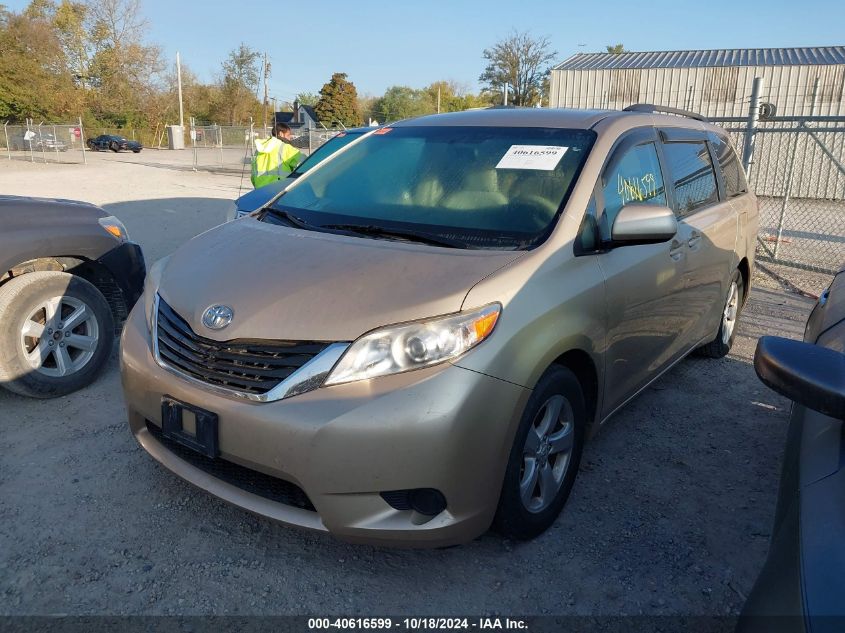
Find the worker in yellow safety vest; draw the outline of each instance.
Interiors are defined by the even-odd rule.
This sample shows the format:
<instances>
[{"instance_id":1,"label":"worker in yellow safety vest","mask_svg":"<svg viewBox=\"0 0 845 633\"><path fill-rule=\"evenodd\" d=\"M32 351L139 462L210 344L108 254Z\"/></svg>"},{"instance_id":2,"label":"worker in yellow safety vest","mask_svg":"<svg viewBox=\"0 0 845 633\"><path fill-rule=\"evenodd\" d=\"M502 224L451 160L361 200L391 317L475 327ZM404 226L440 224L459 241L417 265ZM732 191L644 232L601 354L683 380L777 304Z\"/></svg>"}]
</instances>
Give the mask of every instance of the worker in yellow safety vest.
<instances>
[{"instance_id":1,"label":"worker in yellow safety vest","mask_svg":"<svg viewBox=\"0 0 845 633\"><path fill-rule=\"evenodd\" d=\"M292 136L290 127L284 123L275 123L272 136L266 139L255 139L255 153L252 160L252 173L251 180L254 187L259 188L286 177L296 168L303 158L302 153L290 143Z\"/></svg>"}]
</instances>

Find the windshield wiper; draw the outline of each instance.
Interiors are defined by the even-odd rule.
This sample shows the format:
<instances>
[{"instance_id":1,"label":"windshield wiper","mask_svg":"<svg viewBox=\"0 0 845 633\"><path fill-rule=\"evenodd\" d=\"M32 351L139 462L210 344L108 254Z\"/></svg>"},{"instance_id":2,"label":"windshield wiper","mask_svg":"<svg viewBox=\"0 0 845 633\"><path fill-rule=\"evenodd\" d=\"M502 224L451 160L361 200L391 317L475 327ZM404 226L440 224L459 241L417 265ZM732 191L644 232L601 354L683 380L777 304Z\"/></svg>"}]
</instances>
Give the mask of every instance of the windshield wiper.
<instances>
[{"instance_id":1,"label":"windshield wiper","mask_svg":"<svg viewBox=\"0 0 845 633\"><path fill-rule=\"evenodd\" d=\"M296 228L307 228L312 229L316 227L299 217L287 211L273 207L269 207L263 210L265 214L269 214L276 218L280 219L286 222L290 225Z\"/></svg>"},{"instance_id":2,"label":"windshield wiper","mask_svg":"<svg viewBox=\"0 0 845 633\"><path fill-rule=\"evenodd\" d=\"M474 248L464 242L439 235L411 230L403 229L393 229L375 225L343 224L325 224L316 227L320 229L327 229L362 235L417 242L432 245L463 249Z\"/></svg>"}]
</instances>

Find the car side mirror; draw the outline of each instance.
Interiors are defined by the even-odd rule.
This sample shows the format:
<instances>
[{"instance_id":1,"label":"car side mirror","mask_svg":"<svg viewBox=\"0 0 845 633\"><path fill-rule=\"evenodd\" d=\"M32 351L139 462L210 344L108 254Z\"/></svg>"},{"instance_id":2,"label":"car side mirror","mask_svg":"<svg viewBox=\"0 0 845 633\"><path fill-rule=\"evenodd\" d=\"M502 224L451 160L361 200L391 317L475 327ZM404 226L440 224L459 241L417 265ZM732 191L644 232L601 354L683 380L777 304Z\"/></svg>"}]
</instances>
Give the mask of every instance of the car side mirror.
<instances>
[{"instance_id":1,"label":"car side mirror","mask_svg":"<svg viewBox=\"0 0 845 633\"><path fill-rule=\"evenodd\" d=\"M762 382L775 391L808 408L828 416L845 420L845 354L813 344L774 336L764 336L759 339L755 353L754 362L755 371Z\"/></svg>"},{"instance_id":2,"label":"car side mirror","mask_svg":"<svg viewBox=\"0 0 845 633\"><path fill-rule=\"evenodd\" d=\"M678 227L674 212L666 206L647 204L630 204L622 207L614 220L611 230L611 240L614 246L662 243L671 239L676 235Z\"/></svg>"}]
</instances>

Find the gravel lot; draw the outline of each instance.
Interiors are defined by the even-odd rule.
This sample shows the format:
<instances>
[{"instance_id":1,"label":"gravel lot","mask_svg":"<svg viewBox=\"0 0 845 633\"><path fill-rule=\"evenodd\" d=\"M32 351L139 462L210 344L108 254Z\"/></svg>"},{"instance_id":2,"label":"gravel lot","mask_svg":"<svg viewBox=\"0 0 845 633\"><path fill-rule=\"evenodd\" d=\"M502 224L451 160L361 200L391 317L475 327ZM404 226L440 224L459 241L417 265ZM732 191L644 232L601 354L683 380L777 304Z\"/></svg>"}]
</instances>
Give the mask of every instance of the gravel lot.
<instances>
[{"instance_id":1,"label":"gravel lot","mask_svg":"<svg viewBox=\"0 0 845 633\"><path fill-rule=\"evenodd\" d=\"M125 423L115 352L104 376L88 389L55 401L31 401L0 390L0 614L466 614L470 613L631 615L636 614L724 615L737 613L765 558L774 507L789 404L762 386L750 365L757 336L768 333L800 338L812 302L762 277L744 313L734 354L722 360L686 359L616 416L587 447L574 493L554 528L531 543L517 544L490 533L466 546L432 551L391 550L347 545L326 537L284 528L224 504L178 480L149 458L132 438ZM139 155L91 154L88 167L0 162L0 192L75 198L96 202L122 219L151 262L175 249L182 241L220 222L239 187L239 175L190 172L189 154L147 151Z\"/></svg>"}]
</instances>

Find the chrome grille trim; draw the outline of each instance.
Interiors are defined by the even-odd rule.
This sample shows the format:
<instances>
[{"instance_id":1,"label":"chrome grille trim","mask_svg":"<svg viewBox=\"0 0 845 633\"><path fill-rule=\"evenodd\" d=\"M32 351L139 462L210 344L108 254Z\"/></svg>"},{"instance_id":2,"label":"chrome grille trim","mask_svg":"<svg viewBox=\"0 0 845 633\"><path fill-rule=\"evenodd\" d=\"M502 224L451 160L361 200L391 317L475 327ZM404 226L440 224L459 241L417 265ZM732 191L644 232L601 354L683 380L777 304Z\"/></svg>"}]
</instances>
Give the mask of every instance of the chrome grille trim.
<instances>
[{"instance_id":1,"label":"chrome grille trim","mask_svg":"<svg viewBox=\"0 0 845 633\"><path fill-rule=\"evenodd\" d=\"M204 364L203 372L208 373L222 381L243 383L246 388L240 389L207 381L190 373L190 367L206 361L198 356L193 361L190 357L197 346L203 345L203 338L190 331L199 341L193 339L174 327L168 316L160 324L163 301L157 293L154 298L151 338L154 359L159 366L188 382L204 389L227 397L260 403L276 401L319 388L331 370L349 346L349 343L327 343L321 351L315 350L313 342L294 346L312 352L310 360L300 363L289 361L289 366L295 367L291 373L279 368L268 369L238 364L243 363L258 364L262 347L259 341L249 348L258 350L258 355L245 348L244 352L220 351L215 353L215 359L210 366ZM242 366L271 380L254 379L249 376L220 373ZM183 343L185 347L178 349L160 338L159 327L168 338L179 334L186 339ZM266 387L272 382L273 386L262 392L255 391ZM267 347L273 347L273 341L267 341ZM168 310L181 319L168 305ZM248 392L251 382L255 388ZM239 347L239 343L229 347Z\"/></svg>"}]
</instances>

